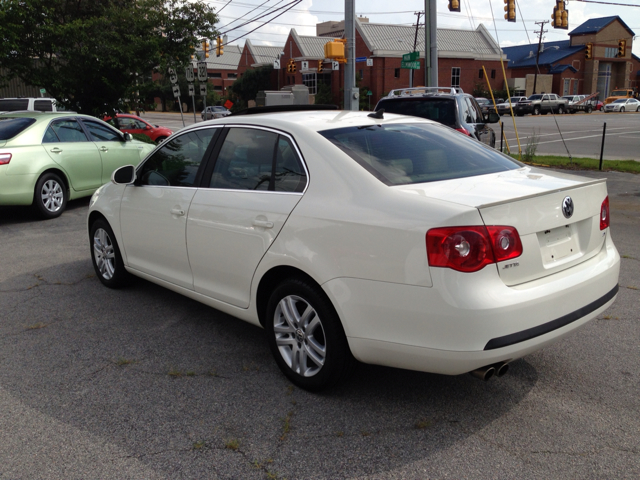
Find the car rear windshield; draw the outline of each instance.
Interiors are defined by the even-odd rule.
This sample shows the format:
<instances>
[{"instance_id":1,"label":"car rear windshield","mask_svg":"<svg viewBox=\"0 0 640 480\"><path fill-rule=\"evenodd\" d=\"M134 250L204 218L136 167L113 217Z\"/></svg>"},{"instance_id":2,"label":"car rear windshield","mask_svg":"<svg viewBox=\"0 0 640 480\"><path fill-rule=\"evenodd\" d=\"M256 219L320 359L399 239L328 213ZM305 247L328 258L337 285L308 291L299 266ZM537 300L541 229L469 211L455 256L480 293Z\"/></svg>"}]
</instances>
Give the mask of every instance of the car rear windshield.
<instances>
[{"instance_id":1,"label":"car rear windshield","mask_svg":"<svg viewBox=\"0 0 640 480\"><path fill-rule=\"evenodd\" d=\"M29 101L26 97L22 99L0 99L0 111L12 111L27 110L29 105Z\"/></svg>"},{"instance_id":2,"label":"car rear windshield","mask_svg":"<svg viewBox=\"0 0 640 480\"><path fill-rule=\"evenodd\" d=\"M383 100L378 103L376 110L384 108L385 112L407 115L433 120L448 126L456 126L456 102L454 98L422 97L412 98L403 99Z\"/></svg>"},{"instance_id":3,"label":"car rear windshield","mask_svg":"<svg viewBox=\"0 0 640 480\"><path fill-rule=\"evenodd\" d=\"M24 118L0 117L0 141L8 140L14 137L31 125L37 121L32 118Z\"/></svg>"},{"instance_id":4,"label":"car rear windshield","mask_svg":"<svg viewBox=\"0 0 640 480\"><path fill-rule=\"evenodd\" d=\"M372 125L329 130L318 132L321 134L382 182L389 186L429 182L494 173L520 168L522 164L450 128L431 124L408 124Z\"/></svg>"}]
</instances>

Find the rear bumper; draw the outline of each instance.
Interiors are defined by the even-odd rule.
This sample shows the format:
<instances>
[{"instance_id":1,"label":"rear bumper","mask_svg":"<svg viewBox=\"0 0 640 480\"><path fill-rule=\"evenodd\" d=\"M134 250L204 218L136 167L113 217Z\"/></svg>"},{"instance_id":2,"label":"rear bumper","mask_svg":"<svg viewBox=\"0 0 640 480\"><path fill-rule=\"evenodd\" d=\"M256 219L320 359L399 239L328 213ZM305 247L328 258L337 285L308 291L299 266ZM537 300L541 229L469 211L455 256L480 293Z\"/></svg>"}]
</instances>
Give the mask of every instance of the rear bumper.
<instances>
[{"instance_id":1,"label":"rear bumper","mask_svg":"<svg viewBox=\"0 0 640 480\"><path fill-rule=\"evenodd\" d=\"M461 374L490 364L519 358L557 341L595 318L614 302L617 291L620 257L609 238L598 255L572 268L516 287L506 287L491 266L473 274L461 274L445 269L432 269L434 287L419 287L347 278L335 279L323 285L343 321L350 346L355 357L362 362L443 374Z\"/></svg>"},{"instance_id":2,"label":"rear bumper","mask_svg":"<svg viewBox=\"0 0 640 480\"><path fill-rule=\"evenodd\" d=\"M0 205L31 205L33 202L34 191L37 178L37 174L13 175L6 175L3 169L8 166L4 165L0 167Z\"/></svg>"}]
</instances>

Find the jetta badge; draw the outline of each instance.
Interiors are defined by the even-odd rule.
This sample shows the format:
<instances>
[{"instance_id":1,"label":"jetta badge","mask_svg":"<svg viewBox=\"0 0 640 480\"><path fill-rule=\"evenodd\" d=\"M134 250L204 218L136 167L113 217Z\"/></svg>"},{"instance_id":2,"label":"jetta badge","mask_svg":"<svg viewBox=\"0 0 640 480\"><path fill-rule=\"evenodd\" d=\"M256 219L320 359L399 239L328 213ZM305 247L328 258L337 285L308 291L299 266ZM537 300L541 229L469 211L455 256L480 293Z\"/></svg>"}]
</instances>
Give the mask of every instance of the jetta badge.
<instances>
[{"instance_id":1,"label":"jetta badge","mask_svg":"<svg viewBox=\"0 0 640 480\"><path fill-rule=\"evenodd\" d=\"M572 200L571 197L567 196L568 197L565 197L562 203L562 211L565 218L570 218L572 215L574 211L574 205Z\"/></svg>"}]
</instances>

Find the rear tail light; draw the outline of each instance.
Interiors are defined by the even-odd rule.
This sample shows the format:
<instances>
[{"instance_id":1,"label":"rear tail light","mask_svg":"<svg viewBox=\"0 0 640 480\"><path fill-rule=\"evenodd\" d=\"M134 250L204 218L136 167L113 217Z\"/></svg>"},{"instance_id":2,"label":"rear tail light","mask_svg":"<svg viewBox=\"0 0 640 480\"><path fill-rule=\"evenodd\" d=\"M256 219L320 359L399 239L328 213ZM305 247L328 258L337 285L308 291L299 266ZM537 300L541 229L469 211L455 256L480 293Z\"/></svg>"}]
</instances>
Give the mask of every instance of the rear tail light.
<instances>
[{"instance_id":1,"label":"rear tail light","mask_svg":"<svg viewBox=\"0 0 640 480\"><path fill-rule=\"evenodd\" d=\"M601 206L600 217L600 230L604 230L610 226L610 215L609 200L607 195Z\"/></svg>"},{"instance_id":2,"label":"rear tail light","mask_svg":"<svg viewBox=\"0 0 640 480\"><path fill-rule=\"evenodd\" d=\"M484 266L518 257L522 254L522 244L518 232L514 227L506 226L468 226L466 227L449 227L432 229L427 232L426 237L427 254L430 267L450 268L461 272L473 272L481 270Z\"/></svg>"},{"instance_id":3,"label":"rear tail light","mask_svg":"<svg viewBox=\"0 0 640 480\"><path fill-rule=\"evenodd\" d=\"M9 164L12 157L12 154L10 153L0 153L0 165L2 165Z\"/></svg>"},{"instance_id":4,"label":"rear tail light","mask_svg":"<svg viewBox=\"0 0 640 480\"><path fill-rule=\"evenodd\" d=\"M469 136L471 136L471 134L467 129L463 128L456 128L455 130Z\"/></svg>"}]
</instances>

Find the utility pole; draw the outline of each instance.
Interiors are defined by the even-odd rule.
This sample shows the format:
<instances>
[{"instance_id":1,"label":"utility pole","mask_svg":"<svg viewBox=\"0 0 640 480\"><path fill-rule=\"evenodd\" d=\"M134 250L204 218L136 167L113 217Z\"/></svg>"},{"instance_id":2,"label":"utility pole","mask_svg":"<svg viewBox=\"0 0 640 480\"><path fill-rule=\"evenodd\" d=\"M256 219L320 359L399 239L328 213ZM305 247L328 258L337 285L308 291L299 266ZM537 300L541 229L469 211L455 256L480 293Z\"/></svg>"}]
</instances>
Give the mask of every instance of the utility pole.
<instances>
[{"instance_id":1,"label":"utility pole","mask_svg":"<svg viewBox=\"0 0 640 480\"><path fill-rule=\"evenodd\" d=\"M539 68L538 64L540 53L543 34L547 32L547 30L543 30L544 25L550 22L546 21L540 22L536 22L535 21L536 25L540 25L539 39L539 43L536 58L536 69L534 75L533 94L536 94L537 79L538 71L539 73Z\"/></svg>"},{"instance_id":2,"label":"utility pole","mask_svg":"<svg viewBox=\"0 0 640 480\"><path fill-rule=\"evenodd\" d=\"M359 111L359 92L356 87L355 66L355 0L345 0L345 23L346 53L347 63L345 64L344 85L344 110Z\"/></svg>"},{"instance_id":3,"label":"utility pole","mask_svg":"<svg viewBox=\"0 0 640 480\"><path fill-rule=\"evenodd\" d=\"M415 52L416 51L417 43L417 39L420 22L420 18L423 13L424 12L414 12L414 15L417 15L417 18L415 34L414 39L413 50L411 51ZM414 71L412 68L410 71L410 82L409 86L413 88ZM425 56L425 66L426 64L426 54Z\"/></svg>"},{"instance_id":4,"label":"utility pole","mask_svg":"<svg viewBox=\"0 0 640 480\"><path fill-rule=\"evenodd\" d=\"M437 15L436 0L425 0L425 86L438 86L438 68L437 45Z\"/></svg>"}]
</instances>

